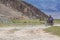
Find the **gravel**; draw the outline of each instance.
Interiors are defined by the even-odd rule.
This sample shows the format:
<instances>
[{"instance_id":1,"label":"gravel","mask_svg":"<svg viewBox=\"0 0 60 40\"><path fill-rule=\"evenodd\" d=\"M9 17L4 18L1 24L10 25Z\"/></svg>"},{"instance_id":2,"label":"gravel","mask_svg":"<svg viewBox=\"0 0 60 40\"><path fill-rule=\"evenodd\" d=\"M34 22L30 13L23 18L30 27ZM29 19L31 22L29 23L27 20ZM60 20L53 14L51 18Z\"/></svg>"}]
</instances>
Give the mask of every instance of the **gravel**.
<instances>
[{"instance_id":1,"label":"gravel","mask_svg":"<svg viewBox=\"0 0 60 40\"><path fill-rule=\"evenodd\" d=\"M60 37L59 37L55 35L50 34L43 31L43 29L48 27L49 26L39 25L34 26L30 25L31 27L26 26L28 27L12 27L4 28L0 28L0 40L60 40Z\"/></svg>"}]
</instances>

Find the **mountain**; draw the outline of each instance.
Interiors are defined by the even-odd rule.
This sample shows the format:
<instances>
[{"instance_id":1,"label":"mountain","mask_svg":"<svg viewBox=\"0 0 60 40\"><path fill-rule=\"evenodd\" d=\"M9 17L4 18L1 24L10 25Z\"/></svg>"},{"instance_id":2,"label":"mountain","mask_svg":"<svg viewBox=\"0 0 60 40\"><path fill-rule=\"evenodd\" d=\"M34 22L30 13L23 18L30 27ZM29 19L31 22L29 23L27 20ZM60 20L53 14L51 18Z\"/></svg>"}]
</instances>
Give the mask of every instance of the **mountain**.
<instances>
[{"instance_id":1,"label":"mountain","mask_svg":"<svg viewBox=\"0 0 60 40\"><path fill-rule=\"evenodd\" d=\"M48 16L40 10L32 5L24 1L18 0L0 0L0 17L2 17L10 19L41 19L48 18Z\"/></svg>"}]
</instances>

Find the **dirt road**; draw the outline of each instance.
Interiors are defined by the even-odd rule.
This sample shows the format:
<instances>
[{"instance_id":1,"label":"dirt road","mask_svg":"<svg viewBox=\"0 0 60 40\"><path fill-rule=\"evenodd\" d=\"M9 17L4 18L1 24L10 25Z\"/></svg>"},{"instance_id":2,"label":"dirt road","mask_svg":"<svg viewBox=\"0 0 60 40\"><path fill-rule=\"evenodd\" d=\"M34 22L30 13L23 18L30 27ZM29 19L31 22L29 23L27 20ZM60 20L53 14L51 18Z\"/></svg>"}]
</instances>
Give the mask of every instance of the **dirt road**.
<instances>
[{"instance_id":1,"label":"dirt road","mask_svg":"<svg viewBox=\"0 0 60 40\"><path fill-rule=\"evenodd\" d=\"M27 27L14 27L4 28L0 28L0 40L60 40L60 37L47 33L42 30L45 28L47 28L47 26L43 25L35 25L37 26L30 25L30 26L29 28L27 24Z\"/></svg>"}]
</instances>

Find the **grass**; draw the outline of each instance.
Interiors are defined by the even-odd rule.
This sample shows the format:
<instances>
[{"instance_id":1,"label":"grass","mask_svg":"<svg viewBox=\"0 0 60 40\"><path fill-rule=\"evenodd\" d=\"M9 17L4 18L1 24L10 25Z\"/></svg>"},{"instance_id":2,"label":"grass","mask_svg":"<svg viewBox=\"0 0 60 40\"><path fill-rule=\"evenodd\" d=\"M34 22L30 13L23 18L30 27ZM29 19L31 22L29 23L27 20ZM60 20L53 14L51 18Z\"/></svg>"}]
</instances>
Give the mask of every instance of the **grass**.
<instances>
[{"instance_id":1,"label":"grass","mask_svg":"<svg viewBox=\"0 0 60 40\"><path fill-rule=\"evenodd\" d=\"M50 27L43 30L50 33L51 33L55 35L56 35L60 36L60 26L53 26L55 27Z\"/></svg>"},{"instance_id":2,"label":"grass","mask_svg":"<svg viewBox=\"0 0 60 40\"><path fill-rule=\"evenodd\" d=\"M22 25L27 24L31 24L36 25L39 24L37 25L42 24L45 22L39 21L39 19L33 19L31 20L11 20L13 23L18 24L24 24Z\"/></svg>"},{"instance_id":3,"label":"grass","mask_svg":"<svg viewBox=\"0 0 60 40\"><path fill-rule=\"evenodd\" d=\"M0 23L0 27L8 27L8 24Z\"/></svg>"},{"instance_id":4,"label":"grass","mask_svg":"<svg viewBox=\"0 0 60 40\"><path fill-rule=\"evenodd\" d=\"M42 24L46 22L44 20L40 21L39 19L35 19L27 20L20 20L14 19L16 20L10 20L14 23L18 23L23 24ZM55 18L54 23L60 23L60 19L56 19Z\"/></svg>"},{"instance_id":5,"label":"grass","mask_svg":"<svg viewBox=\"0 0 60 40\"><path fill-rule=\"evenodd\" d=\"M39 19L35 19L25 20L22 20L14 19L10 21L13 23L9 23L3 24L5 23L0 23L0 27L5 26L12 25L16 25L14 26L19 25L21 25L19 26L24 25L37 25L44 24L46 22L44 20L40 21ZM55 18L54 23L60 23L60 19L56 19Z\"/></svg>"},{"instance_id":6,"label":"grass","mask_svg":"<svg viewBox=\"0 0 60 40\"><path fill-rule=\"evenodd\" d=\"M13 26L21 26L24 25L22 26L31 25L40 25L45 23L45 21L40 21L39 19L35 19L27 20L23 20L13 19L15 20L10 20L12 21L5 23L1 23L0 21L0 27L4 27Z\"/></svg>"},{"instance_id":7,"label":"grass","mask_svg":"<svg viewBox=\"0 0 60 40\"><path fill-rule=\"evenodd\" d=\"M56 23L60 23L60 19L55 19L54 22Z\"/></svg>"}]
</instances>

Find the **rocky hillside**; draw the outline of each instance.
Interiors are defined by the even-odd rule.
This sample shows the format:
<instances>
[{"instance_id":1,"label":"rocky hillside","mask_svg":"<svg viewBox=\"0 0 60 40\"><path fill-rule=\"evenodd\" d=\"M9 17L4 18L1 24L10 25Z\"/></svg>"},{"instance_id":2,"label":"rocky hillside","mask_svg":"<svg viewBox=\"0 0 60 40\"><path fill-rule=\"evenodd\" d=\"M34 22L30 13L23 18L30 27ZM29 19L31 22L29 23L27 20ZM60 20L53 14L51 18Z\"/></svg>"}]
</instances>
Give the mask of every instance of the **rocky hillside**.
<instances>
[{"instance_id":1,"label":"rocky hillside","mask_svg":"<svg viewBox=\"0 0 60 40\"><path fill-rule=\"evenodd\" d=\"M35 7L32 5L20 0L0 0L0 17L2 17L2 16L6 18L13 19L43 19L48 17L48 16Z\"/></svg>"}]
</instances>

